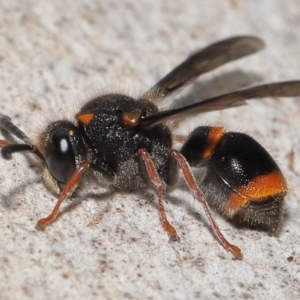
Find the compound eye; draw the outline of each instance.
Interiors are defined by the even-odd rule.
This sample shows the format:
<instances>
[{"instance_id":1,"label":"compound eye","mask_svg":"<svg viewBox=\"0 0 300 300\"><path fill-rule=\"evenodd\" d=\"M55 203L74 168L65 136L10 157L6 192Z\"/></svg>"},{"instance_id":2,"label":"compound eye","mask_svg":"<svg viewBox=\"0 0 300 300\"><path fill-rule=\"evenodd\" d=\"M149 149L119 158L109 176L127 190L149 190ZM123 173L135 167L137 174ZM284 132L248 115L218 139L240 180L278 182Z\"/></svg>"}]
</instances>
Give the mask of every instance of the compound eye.
<instances>
[{"instance_id":1,"label":"compound eye","mask_svg":"<svg viewBox=\"0 0 300 300\"><path fill-rule=\"evenodd\" d=\"M66 183L70 178L75 171L76 168L75 163L75 159L74 154L69 138L66 128L57 128L50 136L48 142L47 149L46 162L49 169L51 173L55 179L62 183Z\"/></svg>"}]
</instances>

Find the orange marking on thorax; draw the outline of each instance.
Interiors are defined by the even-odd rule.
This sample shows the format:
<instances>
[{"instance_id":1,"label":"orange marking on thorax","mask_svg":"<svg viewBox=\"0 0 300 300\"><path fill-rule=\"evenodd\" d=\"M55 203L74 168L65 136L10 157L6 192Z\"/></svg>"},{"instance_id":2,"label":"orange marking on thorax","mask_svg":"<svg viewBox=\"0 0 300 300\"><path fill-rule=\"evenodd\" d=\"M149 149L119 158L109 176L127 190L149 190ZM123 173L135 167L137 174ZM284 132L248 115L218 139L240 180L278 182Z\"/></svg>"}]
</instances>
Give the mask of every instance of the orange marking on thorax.
<instances>
[{"instance_id":1,"label":"orange marking on thorax","mask_svg":"<svg viewBox=\"0 0 300 300\"><path fill-rule=\"evenodd\" d=\"M92 119L94 116L94 114L92 113L87 113L82 115L78 115L78 117L77 117L80 122L85 125L89 123Z\"/></svg>"},{"instance_id":2,"label":"orange marking on thorax","mask_svg":"<svg viewBox=\"0 0 300 300\"><path fill-rule=\"evenodd\" d=\"M133 111L123 112L121 118L121 122L126 128L131 129L135 128L136 127L140 124L140 120L142 115L142 111L140 110L135 110Z\"/></svg>"},{"instance_id":3,"label":"orange marking on thorax","mask_svg":"<svg viewBox=\"0 0 300 300\"><path fill-rule=\"evenodd\" d=\"M213 127L209 130L209 134L207 140L207 146L204 148L203 153L203 157L204 159L210 157L215 148L219 142L220 142L224 132L224 127Z\"/></svg>"}]
</instances>

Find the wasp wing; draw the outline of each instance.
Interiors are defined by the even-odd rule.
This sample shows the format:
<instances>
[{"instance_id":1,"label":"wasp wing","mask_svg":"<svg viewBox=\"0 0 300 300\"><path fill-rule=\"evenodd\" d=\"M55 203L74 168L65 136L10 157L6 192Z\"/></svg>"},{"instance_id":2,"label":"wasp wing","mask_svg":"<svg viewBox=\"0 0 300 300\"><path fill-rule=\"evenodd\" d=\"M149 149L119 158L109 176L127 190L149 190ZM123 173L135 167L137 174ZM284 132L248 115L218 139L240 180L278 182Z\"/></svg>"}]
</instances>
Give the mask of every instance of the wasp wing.
<instances>
[{"instance_id":1,"label":"wasp wing","mask_svg":"<svg viewBox=\"0 0 300 300\"><path fill-rule=\"evenodd\" d=\"M151 126L168 120L181 118L190 115L229 108L245 104L245 100L268 97L295 97L300 96L300 81L292 81L288 82L281 82L261 85L240 90L207 99L203 101L182 107L159 112L155 114L139 119L139 127L142 128Z\"/></svg>"},{"instance_id":2,"label":"wasp wing","mask_svg":"<svg viewBox=\"0 0 300 300\"><path fill-rule=\"evenodd\" d=\"M141 98L150 100L155 102L173 93L181 90L181 89L195 80L201 75L231 61L238 59L256 52L263 48L264 44L262 40L258 38L250 36L239 36L226 39L215 43L191 55L184 61L164 77L149 90L141 96Z\"/></svg>"}]
</instances>

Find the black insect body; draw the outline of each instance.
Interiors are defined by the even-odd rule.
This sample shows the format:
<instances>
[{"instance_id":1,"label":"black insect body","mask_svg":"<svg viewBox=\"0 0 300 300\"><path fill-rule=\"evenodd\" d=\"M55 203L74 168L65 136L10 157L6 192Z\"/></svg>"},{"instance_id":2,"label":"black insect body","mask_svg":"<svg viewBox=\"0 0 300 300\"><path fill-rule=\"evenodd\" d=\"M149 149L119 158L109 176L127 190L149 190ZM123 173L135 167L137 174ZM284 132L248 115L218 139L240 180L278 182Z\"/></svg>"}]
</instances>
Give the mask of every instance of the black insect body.
<instances>
[{"instance_id":1,"label":"black insect body","mask_svg":"<svg viewBox=\"0 0 300 300\"><path fill-rule=\"evenodd\" d=\"M192 132L183 146L180 152L187 160L192 167L207 167L207 172L201 184L202 189L206 196L206 200L211 207L219 211L230 218L234 218L240 222L254 226L258 226L272 232L277 232L280 228L282 221L284 196L287 194L287 184L284 177L276 163L267 151L257 142L251 137L243 133L231 132L225 133L223 127L199 127Z\"/></svg>"},{"instance_id":2,"label":"black insect body","mask_svg":"<svg viewBox=\"0 0 300 300\"><path fill-rule=\"evenodd\" d=\"M172 137L171 132L166 125L160 124L141 130L130 129L131 124L128 118L132 118L131 113L138 115L138 118L152 115L158 111L157 107L151 102L147 100L136 100L127 96L115 94L108 94L95 99L91 101L81 108L77 115L78 123L78 128L84 138L87 145L88 149L92 149L92 160L95 165L102 167L101 174L110 179L112 185L117 188L122 189L135 189L144 185L149 174L141 174L139 157L137 153L138 149L144 149L153 156L153 161L158 172L161 178L167 181L168 177L165 173L166 163L169 159L169 154L172 144Z\"/></svg>"},{"instance_id":3,"label":"black insect body","mask_svg":"<svg viewBox=\"0 0 300 300\"><path fill-rule=\"evenodd\" d=\"M167 75L148 91L135 98L120 94L104 94L88 102L79 110L73 122L62 120L49 124L42 134L38 145L34 145L29 138L12 123L9 117L0 115L0 128L21 139L24 143L13 144L5 140L0 141L2 157L9 160L13 153L27 151L36 155L44 165L44 174L45 184L61 194L51 214L46 218L39 220L37 227L44 230L57 216L61 203L73 193L85 172L92 171L99 180L99 184L122 190L140 189L152 185L157 192L159 212L162 224L173 240L179 240L176 231L168 221L164 209L163 198L166 186L171 186L177 183L178 169L181 169L194 198L201 202L212 226L213 230L221 244L238 259L242 258L241 250L227 241L220 231L210 213L207 203L230 218L237 218L251 225L261 225L270 231L278 231L281 223L284 197L287 192L287 184L277 165L263 147L250 137L241 133L226 133L222 127L198 127L186 139L180 151L172 149L173 139L184 140L170 131L165 122L172 119L176 119L193 114L222 109L243 104L243 100L266 97L294 97L300 95L300 81L267 84L237 91L179 108L160 111L156 105L161 100L189 84L202 74L229 62L258 51L264 46L262 41L254 37L243 36L232 38L215 43L191 56ZM207 172L202 182L196 182L190 167L203 167L207 167Z\"/></svg>"}]
</instances>

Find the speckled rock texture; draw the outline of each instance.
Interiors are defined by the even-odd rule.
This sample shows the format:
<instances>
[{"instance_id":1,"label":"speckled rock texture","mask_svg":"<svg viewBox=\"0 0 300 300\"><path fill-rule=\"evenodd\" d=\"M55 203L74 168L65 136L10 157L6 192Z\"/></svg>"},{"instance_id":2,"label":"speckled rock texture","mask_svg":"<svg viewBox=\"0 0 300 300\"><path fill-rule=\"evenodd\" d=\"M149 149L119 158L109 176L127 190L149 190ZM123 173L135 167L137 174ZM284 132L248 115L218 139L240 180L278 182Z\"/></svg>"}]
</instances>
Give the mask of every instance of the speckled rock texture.
<instances>
[{"instance_id":1,"label":"speckled rock texture","mask_svg":"<svg viewBox=\"0 0 300 300\"><path fill-rule=\"evenodd\" d=\"M237 228L217 214L213 214L223 233L231 242L241 247L244 257L242 261L233 260L232 255L224 250L213 235L201 206L194 201L182 178L175 190L166 197L166 207L168 216L181 238L180 242L171 242L160 224L156 197L150 190L131 194L119 193L111 194L86 182L76 196L64 203L58 220L43 232L34 230L37 220L48 215L58 198L46 189L41 179L41 166L29 155L16 154L11 161L0 160L0 299L205 299L300 299L300 188L300 99L268 99L252 101L247 106L197 116L179 121L175 128L176 133L185 134L198 125L209 124L226 126L230 131L243 131L253 136L265 146L278 162L288 181L290 190L286 198L284 222L280 236L272 237L264 232ZM247 34L259 36L268 46L259 53L229 64L205 75L174 101L174 105L190 102L258 83L282 80L300 79L300 8L298 0L208 1L201 0L149 1L93 1L87 0L69 1L11 1L0 2L0 113L8 115L31 137L36 137L48 120L59 118L66 111L69 116L93 93L125 84L128 90L153 84L191 53L213 42L232 36Z\"/></svg>"}]
</instances>

